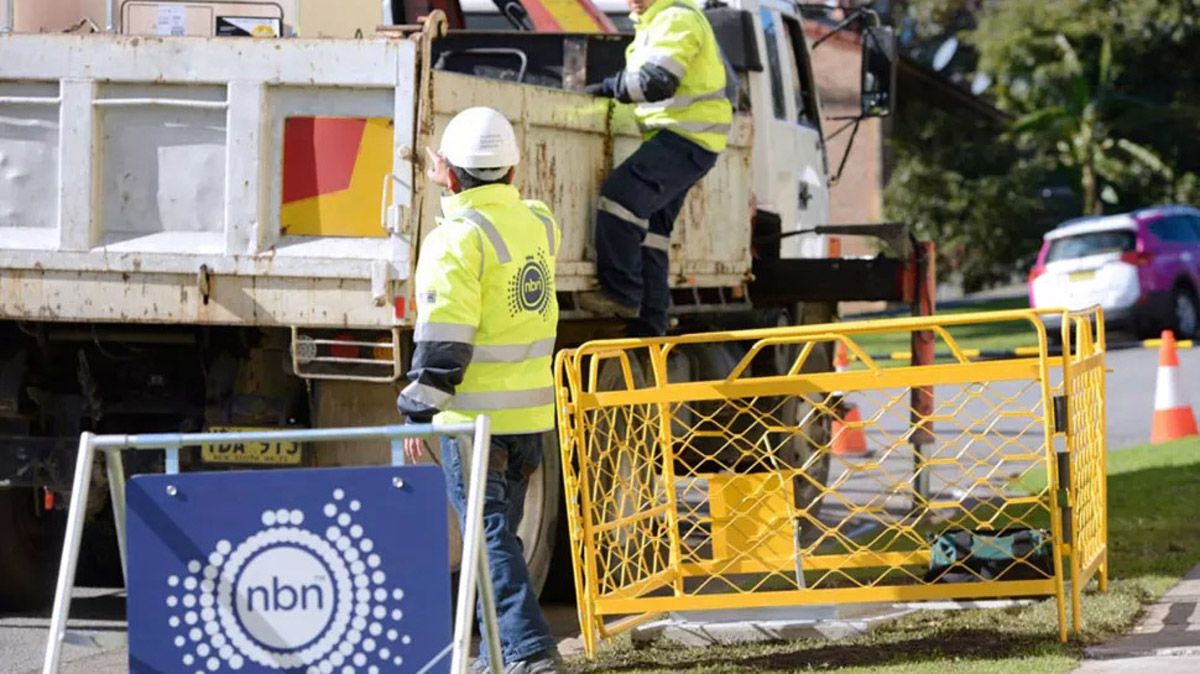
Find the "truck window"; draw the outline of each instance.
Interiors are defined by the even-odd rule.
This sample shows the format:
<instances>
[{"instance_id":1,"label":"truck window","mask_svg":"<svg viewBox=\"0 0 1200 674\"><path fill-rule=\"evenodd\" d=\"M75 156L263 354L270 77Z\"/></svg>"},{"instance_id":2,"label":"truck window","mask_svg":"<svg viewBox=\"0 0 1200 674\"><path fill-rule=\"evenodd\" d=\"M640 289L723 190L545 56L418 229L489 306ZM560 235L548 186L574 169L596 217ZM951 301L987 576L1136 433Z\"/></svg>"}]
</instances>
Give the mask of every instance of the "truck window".
<instances>
[{"instance_id":1,"label":"truck window","mask_svg":"<svg viewBox=\"0 0 1200 674\"><path fill-rule=\"evenodd\" d=\"M816 108L812 98L813 88L811 84L811 69L808 57L803 29L800 24L795 18L786 16L782 18L786 26L790 47L786 50L792 75L792 84L797 114L797 122L813 126Z\"/></svg>"},{"instance_id":2,"label":"truck window","mask_svg":"<svg viewBox=\"0 0 1200 674\"><path fill-rule=\"evenodd\" d=\"M777 32L777 21L775 17L775 13L767 9L760 9L760 17L762 22L767 53L769 76L770 74L772 100L775 117L780 120L786 120L785 98Z\"/></svg>"}]
</instances>

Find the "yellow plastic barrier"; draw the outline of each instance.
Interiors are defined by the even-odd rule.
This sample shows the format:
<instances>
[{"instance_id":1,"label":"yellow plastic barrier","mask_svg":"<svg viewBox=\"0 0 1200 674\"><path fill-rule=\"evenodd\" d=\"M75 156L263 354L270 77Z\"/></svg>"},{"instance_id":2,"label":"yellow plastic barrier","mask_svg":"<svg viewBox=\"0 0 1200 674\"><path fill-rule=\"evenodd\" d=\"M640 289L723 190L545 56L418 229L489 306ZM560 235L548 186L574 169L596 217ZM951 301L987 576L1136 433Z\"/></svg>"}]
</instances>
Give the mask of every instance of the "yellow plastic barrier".
<instances>
[{"instance_id":1,"label":"yellow plastic barrier","mask_svg":"<svg viewBox=\"0 0 1200 674\"><path fill-rule=\"evenodd\" d=\"M794 605L1052 595L1057 603L1061 639L1067 639L1067 580L1076 632L1081 628L1080 592L1098 574L1101 591L1107 586L1104 403L1105 340L1100 309L1078 312L1029 310L779 328L644 340L595 341L557 355L559 427L580 620L586 652L594 655L598 642L667 612ZM951 567L930 565L934 539L961 530L985 533L1026 528L1043 532L1044 546L1020 552L1004 569L983 565L984 552L968 552ZM1017 321L1027 325L1036 354L976 363L953 339L955 329ZM936 340L955 362L881 367L860 343L882 333ZM1065 356L1048 356L1043 315L1061 316ZM864 434L869 455L838 454L835 432ZM831 355L840 341L864 369L831 373ZM857 406L861 421L842 420L849 404ZM932 407L912 402L934 391Z\"/></svg>"}]
</instances>

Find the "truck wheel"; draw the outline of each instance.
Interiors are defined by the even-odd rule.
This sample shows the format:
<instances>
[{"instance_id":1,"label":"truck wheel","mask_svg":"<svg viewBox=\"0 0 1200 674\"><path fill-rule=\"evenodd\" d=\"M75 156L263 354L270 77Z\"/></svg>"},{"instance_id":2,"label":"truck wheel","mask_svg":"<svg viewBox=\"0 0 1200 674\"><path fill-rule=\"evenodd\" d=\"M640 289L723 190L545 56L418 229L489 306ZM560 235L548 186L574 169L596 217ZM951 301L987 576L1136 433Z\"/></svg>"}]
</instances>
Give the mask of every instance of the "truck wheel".
<instances>
[{"instance_id":1,"label":"truck wheel","mask_svg":"<svg viewBox=\"0 0 1200 674\"><path fill-rule=\"evenodd\" d=\"M624 414L602 414L590 417L590 443L579 451L587 453L589 462L598 471L587 488L592 496L592 515L595 522L611 522L632 516L652 506L648 503L657 487L652 483L659 478L659 471L642 469L634 462L628 450L628 444L640 434L649 433L652 437L643 437L639 446L648 449L657 441L653 428L657 425L656 406L648 405L643 408L627 406L618 409L632 411L633 422ZM666 530L664 521L659 524L645 522L608 531L596 542L598 555L611 560L622 560L629 573L646 574L654 573L666 558ZM564 517L558 533L564 540L559 541L549 584L553 599L566 600L574 596L572 554ZM620 391L629 389L620 361L607 358L599 366L595 391ZM632 388L644 388L647 377L643 362L633 353L629 353Z\"/></svg>"},{"instance_id":2,"label":"truck wheel","mask_svg":"<svg viewBox=\"0 0 1200 674\"><path fill-rule=\"evenodd\" d=\"M534 590L542 590L551 575L565 574L569 578L572 572L569 558L564 562L555 559L556 537L559 532L560 504L562 497L561 461L556 431L550 431L543 434L543 450L542 465L531 475L525 501L525 515L518 529L518 536L522 543L524 554Z\"/></svg>"},{"instance_id":3,"label":"truck wheel","mask_svg":"<svg viewBox=\"0 0 1200 674\"><path fill-rule=\"evenodd\" d=\"M1196 297L1190 288L1181 285L1176 287L1172 294L1172 326L1178 339L1191 339L1196 336L1200 314Z\"/></svg>"},{"instance_id":4,"label":"truck wheel","mask_svg":"<svg viewBox=\"0 0 1200 674\"><path fill-rule=\"evenodd\" d=\"M51 601L57 566L54 557L58 551L54 541L61 541L61 531L54 523L56 519L38 512L36 493L33 489L0 489L0 612L31 609L45 606Z\"/></svg>"},{"instance_id":5,"label":"truck wheel","mask_svg":"<svg viewBox=\"0 0 1200 674\"><path fill-rule=\"evenodd\" d=\"M828 482L831 458L829 448L832 435L832 417L803 396L787 399L782 415L785 427L800 429L800 434L791 434L776 450L776 458L789 467L806 467L805 475L794 479L794 499L796 507L805 513L810 522L817 522ZM797 345L775 346L774 358L763 361L763 370L755 371L757 375L773 376L786 374L791 368L799 350ZM833 343L825 343L816 348L804 365L802 372L826 372L832 370ZM801 306L795 305L778 314L776 327L800 324ZM806 545L816 540L820 533L820 526L803 527L802 542Z\"/></svg>"}]
</instances>

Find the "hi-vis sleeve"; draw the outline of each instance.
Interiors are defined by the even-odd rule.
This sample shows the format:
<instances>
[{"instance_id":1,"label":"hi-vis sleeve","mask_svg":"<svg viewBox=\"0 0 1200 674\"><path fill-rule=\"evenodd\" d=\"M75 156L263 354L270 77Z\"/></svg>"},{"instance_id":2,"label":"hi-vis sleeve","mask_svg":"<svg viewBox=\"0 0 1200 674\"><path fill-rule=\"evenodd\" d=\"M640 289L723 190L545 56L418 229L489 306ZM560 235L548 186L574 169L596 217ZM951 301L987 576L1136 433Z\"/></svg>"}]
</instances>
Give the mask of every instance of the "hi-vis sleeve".
<instances>
[{"instance_id":1,"label":"hi-vis sleeve","mask_svg":"<svg viewBox=\"0 0 1200 674\"><path fill-rule=\"evenodd\" d=\"M398 396L398 410L413 422L426 423L450 403L473 355L474 340L481 313L481 281L483 266L483 244L479 230L468 223L448 221L438 226L422 244L414 281L417 306L417 320L414 337L415 351L407 378L410 382Z\"/></svg>"}]
</instances>

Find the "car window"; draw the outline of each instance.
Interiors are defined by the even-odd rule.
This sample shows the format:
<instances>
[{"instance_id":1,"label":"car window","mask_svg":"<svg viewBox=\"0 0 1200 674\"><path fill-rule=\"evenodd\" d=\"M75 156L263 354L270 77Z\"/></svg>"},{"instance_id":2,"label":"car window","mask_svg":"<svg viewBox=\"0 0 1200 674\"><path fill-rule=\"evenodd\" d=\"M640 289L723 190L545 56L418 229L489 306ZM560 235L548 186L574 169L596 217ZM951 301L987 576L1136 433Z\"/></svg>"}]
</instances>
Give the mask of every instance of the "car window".
<instances>
[{"instance_id":1,"label":"car window","mask_svg":"<svg viewBox=\"0 0 1200 674\"><path fill-rule=\"evenodd\" d=\"M1127 230L1112 230L1106 231L1092 232L1056 239L1051 242L1045 260L1047 262L1066 260L1108 253L1120 253L1134 250L1136 245L1136 237L1134 232Z\"/></svg>"},{"instance_id":2,"label":"car window","mask_svg":"<svg viewBox=\"0 0 1200 674\"><path fill-rule=\"evenodd\" d=\"M807 57L804 33L798 21L794 18L784 16L783 20L787 30L788 43L787 58L792 75L791 80L797 115L796 121L802 124L812 125L815 107L812 97L811 72Z\"/></svg>"},{"instance_id":3,"label":"car window","mask_svg":"<svg viewBox=\"0 0 1200 674\"><path fill-rule=\"evenodd\" d=\"M1192 216L1184 215L1168 216L1148 224L1148 228L1153 235L1164 242L1181 243L1191 243L1200 242L1200 233L1194 225L1194 220Z\"/></svg>"},{"instance_id":4,"label":"car window","mask_svg":"<svg viewBox=\"0 0 1200 674\"><path fill-rule=\"evenodd\" d=\"M771 88L772 100L775 117L780 120L785 120L786 116L784 88L778 40L778 26L775 13L767 9L760 9L760 16L763 26Z\"/></svg>"}]
</instances>

